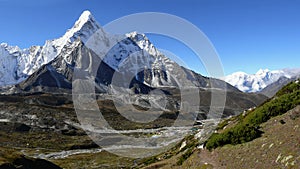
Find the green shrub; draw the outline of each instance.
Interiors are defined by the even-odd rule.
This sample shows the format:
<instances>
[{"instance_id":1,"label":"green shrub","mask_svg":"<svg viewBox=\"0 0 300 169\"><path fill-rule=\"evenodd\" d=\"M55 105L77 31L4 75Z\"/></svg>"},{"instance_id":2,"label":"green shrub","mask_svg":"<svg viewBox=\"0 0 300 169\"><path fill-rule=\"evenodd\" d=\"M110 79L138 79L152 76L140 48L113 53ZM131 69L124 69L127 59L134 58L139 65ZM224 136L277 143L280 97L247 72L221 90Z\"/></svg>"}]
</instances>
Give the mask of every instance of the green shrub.
<instances>
[{"instance_id":1,"label":"green shrub","mask_svg":"<svg viewBox=\"0 0 300 169\"><path fill-rule=\"evenodd\" d=\"M192 154L194 149L192 148L189 149L181 156L180 157L178 161L177 160L177 165L182 165L184 161L188 159Z\"/></svg>"},{"instance_id":2,"label":"green shrub","mask_svg":"<svg viewBox=\"0 0 300 169\"><path fill-rule=\"evenodd\" d=\"M157 162L159 160L155 157L157 156L152 156L154 157L150 157L144 160L143 162L146 166L147 165Z\"/></svg>"},{"instance_id":3,"label":"green shrub","mask_svg":"<svg viewBox=\"0 0 300 169\"><path fill-rule=\"evenodd\" d=\"M210 150L228 144L233 144L233 145L242 143L250 141L260 136L263 133L255 126L251 126L242 124L238 124L238 125L231 129L219 134L215 133L210 137L206 144L206 148Z\"/></svg>"},{"instance_id":4,"label":"green shrub","mask_svg":"<svg viewBox=\"0 0 300 169\"><path fill-rule=\"evenodd\" d=\"M290 82L288 85L284 86L281 90L276 93L277 98L278 97L285 94L291 93L297 90L300 90L300 83Z\"/></svg>"}]
</instances>

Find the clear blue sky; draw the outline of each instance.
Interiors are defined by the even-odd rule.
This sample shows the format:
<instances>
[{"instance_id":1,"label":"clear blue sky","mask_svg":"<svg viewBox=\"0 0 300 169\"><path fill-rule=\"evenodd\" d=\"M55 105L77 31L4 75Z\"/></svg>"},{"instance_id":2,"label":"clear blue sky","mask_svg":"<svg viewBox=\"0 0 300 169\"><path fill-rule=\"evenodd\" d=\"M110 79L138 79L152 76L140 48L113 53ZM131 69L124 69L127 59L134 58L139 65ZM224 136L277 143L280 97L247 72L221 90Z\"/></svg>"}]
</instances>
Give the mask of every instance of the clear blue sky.
<instances>
[{"instance_id":1,"label":"clear blue sky","mask_svg":"<svg viewBox=\"0 0 300 169\"><path fill-rule=\"evenodd\" d=\"M0 13L1 17L0 36L0 42L4 42L24 48L34 45L43 45L45 40L57 38L63 35L67 29L71 28L83 10L90 10L99 23L103 25L113 20L126 15L139 12L161 12L173 14L183 18L191 22L201 29L208 37L214 45L220 57L224 67L225 74L229 74L236 71L244 71L248 73L254 73L260 68L278 69L285 68L293 68L300 67L300 0L254 0L250 1L232 0L119 0L22 0L0 0ZM157 47L166 49L176 54L193 69L205 75L205 72L199 63L192 60L192 52L178 42L155 36L150 36L150 39Z\"/></svg>"}]
</instances>

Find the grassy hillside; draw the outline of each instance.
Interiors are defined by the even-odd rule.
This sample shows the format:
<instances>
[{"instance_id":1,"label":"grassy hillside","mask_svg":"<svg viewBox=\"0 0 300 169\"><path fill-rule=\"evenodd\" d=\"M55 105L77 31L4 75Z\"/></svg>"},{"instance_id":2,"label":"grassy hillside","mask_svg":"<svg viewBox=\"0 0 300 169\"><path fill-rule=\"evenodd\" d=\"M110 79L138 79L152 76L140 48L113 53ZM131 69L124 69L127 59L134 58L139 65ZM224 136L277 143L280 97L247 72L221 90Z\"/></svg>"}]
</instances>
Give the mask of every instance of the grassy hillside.
<instances>
[{"instance_id":1,"label":"grassy hillside","mask_svg":"<svg viewBox=\"0 0 300 169\"><path fill-rule=\"evenodd\" d=\"M272 99L266 102L259 107L252 111L242 114L235 119L235 125L228 127L224 130L219 133L214 133L208 140L206 144L206 148L210 150L228 144L234 144L232 145L248 142L252 140L261 136L262 132L259 125L267 121L271 118L282 114L295 107L300 104L300 84L297 82L291 82L286 86L281 89ZM227 120L220 125L225 127L228 122Z\"/></svg>"}]
</instances>

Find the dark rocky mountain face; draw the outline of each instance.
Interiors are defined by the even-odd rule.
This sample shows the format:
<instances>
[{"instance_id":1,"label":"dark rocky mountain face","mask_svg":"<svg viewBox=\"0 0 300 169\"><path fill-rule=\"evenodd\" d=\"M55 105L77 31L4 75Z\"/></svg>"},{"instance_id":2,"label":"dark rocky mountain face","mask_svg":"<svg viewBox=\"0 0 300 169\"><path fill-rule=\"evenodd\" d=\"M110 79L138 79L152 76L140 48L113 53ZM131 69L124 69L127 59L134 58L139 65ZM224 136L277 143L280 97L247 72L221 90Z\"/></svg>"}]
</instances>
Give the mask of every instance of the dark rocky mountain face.
<instances>
[{"instance_id":1,"label":"dark rocky mountain face","mask_svg":"<svg viewBox=\"0 0 300 169\"><path fill-rule=\"evenodd\" d=\"M109 66L98 57L93 51L88 49L84 45L80 40L75 43L69 49L67 54L62 52L59 56L49 63L43 66L36 72L31 75L28 79L21 83L15 86L15 92L38 92L71 93L73 76L74 76L74 70L77 63L81 61L79 69L85 69L85 66L91 64L91 66L87 72L85 70L81 72L87 77L89 76L94 77L95 85L97 93L108 93L108 88L111 84L113 75L119 73ZM134 87L137 88L136 93L147 93L152 87L144 84L142 81L136 80L143 78L137 77L132 80L129 87L132 88ZM90 58L80 58L83 56L87 56L90 55ZM123 78L125 77L120 75L119 76ZM144 74L139 76L145 76ZM147 73L146 69L144 72Z\"/></svg>"},{"instance_id":2,"label":"dark rocky mountain face","mask_svg":"<svg viewBox=\"0 0 300 169\"><path fill-rule=\"evenodd\" d=\"M278 80L273 83L269 85L261 91L257 93L259 93L262 94L268 97L272 97L283 87L289 83L296 80L296 79L300 78L300 75L296 76L295 76L291 78L284 77L280 77Z\"/></svg>"}]
</instances>

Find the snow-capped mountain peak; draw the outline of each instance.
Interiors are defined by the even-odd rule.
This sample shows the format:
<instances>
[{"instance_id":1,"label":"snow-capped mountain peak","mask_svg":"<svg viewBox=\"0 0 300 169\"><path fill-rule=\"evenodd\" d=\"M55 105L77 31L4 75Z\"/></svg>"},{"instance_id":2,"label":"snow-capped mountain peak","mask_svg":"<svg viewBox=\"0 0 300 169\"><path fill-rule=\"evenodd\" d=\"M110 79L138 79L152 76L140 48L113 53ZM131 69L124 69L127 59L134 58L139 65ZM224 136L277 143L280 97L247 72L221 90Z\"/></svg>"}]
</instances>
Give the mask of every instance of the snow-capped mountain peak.
<instances>
[{"instance_id":1,"label":"snow-capped mountain peak","mask_svg":"<svg viewBox=\"0 0 300 169\"><path fill-rule=\"evenodd\" d=\"M146 34L140 34L136 32L132 32L125 35L127 36L127 37L131 39L142 49L146 51L153 56L161 54L159 52L150 41L145 35Z\"/></svg>"},{"instance_id":2,"label":"snow-capped mountain peak","mask_svg":"<svg viewBox=\"0 0 300 169\"><path fill-rule=\"evenodd\" d=\"M75 23L73 27L66 32L64 36L60 38L61 39L59 40L64 42L69 40L72 42L79 38L82 40L80 41L86 42L91 35L101 28L100 26L92 15L89 11L84 11L79 18Z\"/></svg>"},{"instance_id":3,"label":"snow-capped mountain peak","mask_svg":"<svg viewBox=\"0 0 300 169\"><path fill-rule=\"evenodd\" d=\"M46 41L45 45L43 47L39 48L36 50L28 52L26 53L30 53L28 55L24 54L20 60L21 64L22 62L24 63L20 65L24 65L25 69L23 69L22 74L29 75L30 75L36 71L39 67L48 63L54 59L61 51L65 45L69 45L79 38L82 42L86 42L90 36L96 32L100 27L100 26L89 11L84 11L79 18L75 23L73 27L66 32L63 36L57 39L51 40ZM24 60L27 59L29 60Z\"/></svg>"},{"instance_id":4,"label":"snow-capped mountain peak","mask_svg":"<svg viewBox=\"0 0 300 169\"><path fill-rule=\"evenodd\" d=\"M95 20L90 11L84 11L79 18L75 23L74 27L72 28L79 28L79 29L87 22L91 20L93 21Z\"/></svg>"},{"instance_id":5,"label":"snow-capped mountain peak","mask_svg":"<svg viewBox=\"0 0 300 169\"><path fill-rule=\"evenodd\" d=\"M256 74L257 75L264 75L270 72L270 70L268 69L259 69Z\"/></svg>"},{"instance_id":6,"label":"snow-capped mountain peak","mask_svg":"<svg viewBox=\"0 0 300 169\"><path fill-rule=\"evenodd\" d=\"M32 74L42 66L48 63L54 59L61 51L65 45L69 45L79 38L84 44L89 38L93 34L99 29L101 29L100 25L97 22L89 11L84 11L71 29L70 29L61 37L57 39L51 40L47 40L43 46L33 46L27 49L21 49L18 47L10 46L5 43L1 43L0 50L0 59L1 63L0 68L0 86L14 85L26 79L30 75Z\"/></svg>"}]
</instances>

